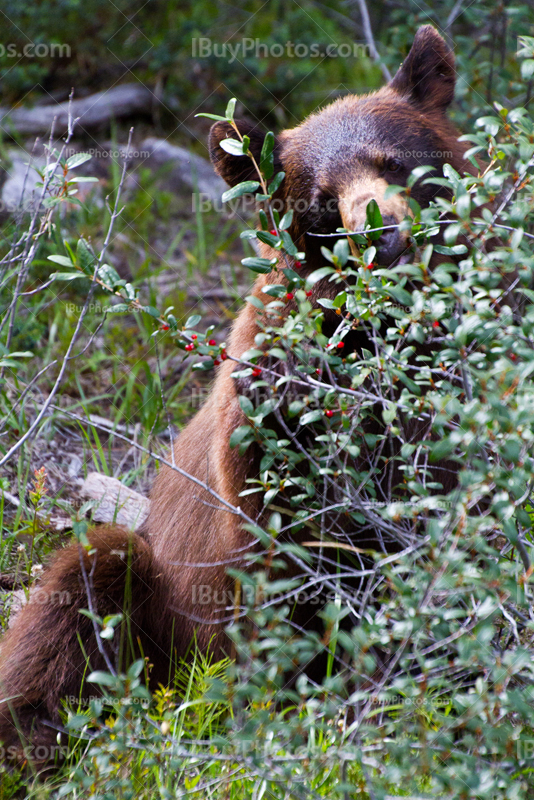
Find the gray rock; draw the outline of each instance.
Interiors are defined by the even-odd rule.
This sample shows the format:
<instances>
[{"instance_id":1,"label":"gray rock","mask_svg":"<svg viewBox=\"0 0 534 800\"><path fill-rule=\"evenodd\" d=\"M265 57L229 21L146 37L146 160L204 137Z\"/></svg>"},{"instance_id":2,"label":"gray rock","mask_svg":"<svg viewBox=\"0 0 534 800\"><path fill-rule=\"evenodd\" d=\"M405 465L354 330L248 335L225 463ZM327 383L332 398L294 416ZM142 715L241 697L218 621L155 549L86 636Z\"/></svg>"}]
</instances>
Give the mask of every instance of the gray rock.
<instances>
[{"instance_id":1,"label":"gray rock","mask_svg":"<svg viewBox=\"0 0 534 800\"><path fill-rule=\"evenodd\" d=\"M45 164L45 160L41 158L33 158L22 150L11 150L7 152L9 162L5 169L6 177L1 190L1 210L12 214L22 211L29 213L34 210L40 199L41 188L35 185L42 180L33 166L33 164L42 168Z\"/></svg>"},{"instance_id":2,"label":"gray rock","mask_svg":"<svg viewBox=\"0 0 534 800\"><path fill-rule=\"evenodd\" d=\"M223 180L216 175L210 161L189 151L182 147L170 144L165 140L154 137L149 137L143 141L139 149L144 163L156 169L167 164L171 167L167 177L171 189L180 192L184 186L191 190L197 188L198 192L218 208L222 208L221 195L228 188Z\"/></svg>"}]
</instances>

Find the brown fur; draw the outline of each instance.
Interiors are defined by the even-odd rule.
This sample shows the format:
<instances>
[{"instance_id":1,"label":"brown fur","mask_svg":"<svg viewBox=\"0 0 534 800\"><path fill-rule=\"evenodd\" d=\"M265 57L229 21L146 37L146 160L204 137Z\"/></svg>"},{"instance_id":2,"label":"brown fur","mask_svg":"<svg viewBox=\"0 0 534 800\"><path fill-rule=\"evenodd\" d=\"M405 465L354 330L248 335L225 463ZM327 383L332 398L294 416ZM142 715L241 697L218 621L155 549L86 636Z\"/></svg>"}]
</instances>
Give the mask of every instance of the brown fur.
<instances>
[{"instance_id":1,"label":"brown fur","mask_svg":"<svg viewBox=\"0 0 534 800\"><path fill-rule=\"evenodd\" d=\"M91 567L97 562L91 579L97 601L96 613L102 616L124 612L131 623L130 635L134 643L154 654L158 648L151 632L157 630L153 600L155 587L158 583L149 547L140 537L110 526L103 526L91 532L89 541L97 553L90 557L75 543L56 553L27 604L17 616L15 624L2 639L0 657L0 692L4 700L0 706L0 738L8 749L8 756L16 756L31 737L32 747L52 746L56 740L59 702L63 696L79 697L84 675L95 669L105 669L104 661L98 650L91 620L79 613L79 609L88 607L87 594L80 563L81 552L87 576L91 576ZM133 579L131 590L132 604L127 608L126 580L128 571ZM82 696L97 694L93 685L85 683ZM166 641L165 648L160 651L160 661L168 659L169 649ZM84 655L79 645L78 636L82 641L89 660L89 672ZM31 750L25 756L31 757Z\"/></svg>"},{"instance_id":2,"label":"brown fur","mask_svg":"<svg viewBox=\"0 0 534 800\"><path fill-rule=\"evenodd\" d=\"M232 582L226 573L227 566L243 565L243 554L252 542L237 516L219 506L215 499L170 468L164 466L153 487L151 512L141 537L108 526L91 532L90 539L96 551L94 591L100 617L122 610L127 584L131 580L132 607L126 614L131 626L131 638L154 665L151 682L167 681L171 651L183 656L195 634L202 649L210 645L219 653L225 648L223 624L232 613ZM276 168L287 172L279 198L289 207L301 198L310 205L321 193L338 199L343 219L352 226L363 224L366 204L372 195L381 202L386 184L398 182L387 173L388 148L393 146L379 132L398 130L405 148L424 141L425 146L452 151L452 157L444 158L460 171L466 166L456 132L443 114L452 97L454 63L449 49L429 25L418 32L411 52L391 84L372 96L342 98L276 139ZM97 648L91 621L77 611L88 606L81 573L79 545L74 544L57 554L45 574L39 589L46 602L31 599L0 644L0 692L5 699L0 705L0 740L20 753L20 742L52 743L56 736L57 712L61 696L79 694L86 663L78 642L79 633L93 669L103 669L103 660ZM251 447L243 457L229 447L230 434L244 421L232 372L236 364L228 359L221 364L209 399L178 438L174 452L175 464L213 488L220 496L255 519L261 514L256 495L240 498L247 479L258 474L258 453ZM230 157L218 146L222 137L233 134L227 123L216 123L210 135L210 151L216 170L231 184L253 177L249 158ZM258 327L255 307L247 303L234 323L227 350L236 359L252 346ZM318 241L305 235L315 223L310 212L295 213L291 234L307 254L307 271L322 265ZM284 276L277 272L259 277L252 292L266 303L270 298L261 291L267 284L284 282ZM240 131L250 134L252 150L259 156L264 136L250 123L239 122ZM385 213L399 219L405 211L397 199L382 205ZM314 287L315 296L326 296L337 290L327 283ZM56 592L69 593L69 605L58 605L53 599ZM131 563L116 554L117 550L131 550ZM84 555L85 570L90 571L95 557ZM209 587L212 599L207 604L198 600L206 596L203 587ZM83 693L91 694L95 689L86 683ZM429 202L422 188L422 204ZM266 257L273 253L262 246Z\"/></svg>"}]
</instances>

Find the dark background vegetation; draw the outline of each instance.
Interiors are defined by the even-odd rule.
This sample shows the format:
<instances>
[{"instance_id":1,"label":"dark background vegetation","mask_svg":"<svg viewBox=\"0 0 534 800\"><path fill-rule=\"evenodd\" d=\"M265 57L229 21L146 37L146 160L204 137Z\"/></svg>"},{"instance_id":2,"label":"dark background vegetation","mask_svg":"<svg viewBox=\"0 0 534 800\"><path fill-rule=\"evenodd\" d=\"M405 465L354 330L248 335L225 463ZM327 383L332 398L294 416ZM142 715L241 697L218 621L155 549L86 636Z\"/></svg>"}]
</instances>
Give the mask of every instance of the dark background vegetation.
<instances>
[{"instance_id":1,"label":"dark background vegetation","mask_svg":"<svg viewBox=\"0 0 534 800\"><path fill-rule=\"evenodd\" d=\"M249 115L264 122L267 127L293 126L314 109L341 94L372 91L382 84L381 68L366 58L257 57L254 52L237 58L193 57L193 39L209 37L215 46L239 44L244 38L259 40L263 46L290 42L325 47L330 44L366 43L357 0L333 2L162 2L152 0L135 8L130 2L101 0L85 3L69 0L36 4L22 1L3 3L3 41L16 44L18 53L27 43L67 43L71 48L70 58L2 57L2 104L41 102L51 96L58 100L66 99L72 86L77 94L104 89L126 80L138 80L151 86L165 105L158 113L161 129L194 144L199 135L199 123L192 118L197 109L217 113L229 96L237 96ZM436 0L429 3L382 1L369 3L371 23L380 56L392 74L407 53L415 30L422 24L434 24L453 44L460 78L453 115L461 125L481 114L493 101L519 101L528 107L532 88L518 85L517 36L530 34L533 22L532 3L479 1L459 3Z\"/></svg>"}]
</instances>

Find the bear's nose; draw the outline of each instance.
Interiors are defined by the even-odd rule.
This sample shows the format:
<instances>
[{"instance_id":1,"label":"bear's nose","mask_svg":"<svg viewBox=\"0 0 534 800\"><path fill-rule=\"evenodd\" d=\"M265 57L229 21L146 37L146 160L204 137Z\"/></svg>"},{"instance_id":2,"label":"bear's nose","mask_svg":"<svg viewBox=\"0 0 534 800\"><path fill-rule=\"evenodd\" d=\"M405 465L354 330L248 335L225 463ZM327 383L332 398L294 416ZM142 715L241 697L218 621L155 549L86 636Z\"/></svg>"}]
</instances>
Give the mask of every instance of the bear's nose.
<instances>
[{"instance_id":1,"label":"bear's nose","mask_svg":"<svg viewBox=\"0 0 534 800\"><path fill-rule=\"evenodd\" d=\"M383 225L387 228L375 243L377 247L377 255L376 260L379 265L384 266L389 266L396 260L409 252L409 244L406 238L398 232L398 222L393 216L387 215L383 217Z\"/></svg>"}]
</instances>

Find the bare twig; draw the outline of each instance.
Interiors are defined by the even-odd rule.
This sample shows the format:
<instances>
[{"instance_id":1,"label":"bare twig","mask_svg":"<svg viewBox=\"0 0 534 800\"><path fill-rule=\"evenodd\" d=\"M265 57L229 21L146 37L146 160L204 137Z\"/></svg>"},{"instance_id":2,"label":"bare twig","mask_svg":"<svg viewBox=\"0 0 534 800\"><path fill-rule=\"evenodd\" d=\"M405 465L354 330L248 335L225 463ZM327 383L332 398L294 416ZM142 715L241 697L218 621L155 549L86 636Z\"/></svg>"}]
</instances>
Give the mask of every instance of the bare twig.
<instances>
[{"instance_id":1,"label":"bare twig","mask_svg":"<svg viewBox=\"0 0 534 800\"><path fill-rule=\"evenodd\" d=\"M364 33L369 49L370 54L374 61L379 63L383 76L388 82L391 80L392 76L387 66L383 63L377 50L371 26L368 9L366 4L366 0L358 0Z\"/></svg>"}]
</instances>

